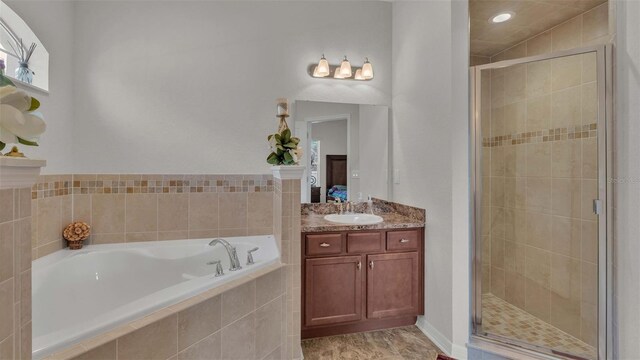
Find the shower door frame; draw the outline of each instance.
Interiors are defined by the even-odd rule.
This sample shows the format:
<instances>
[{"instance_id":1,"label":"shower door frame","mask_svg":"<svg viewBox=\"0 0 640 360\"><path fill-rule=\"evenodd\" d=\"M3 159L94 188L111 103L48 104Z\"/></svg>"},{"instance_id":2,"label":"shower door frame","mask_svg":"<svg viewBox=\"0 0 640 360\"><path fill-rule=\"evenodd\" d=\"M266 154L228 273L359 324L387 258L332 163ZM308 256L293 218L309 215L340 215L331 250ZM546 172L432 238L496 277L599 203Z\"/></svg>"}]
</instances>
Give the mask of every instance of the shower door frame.
<instances>
[{"instance_id":1,"label":"shower door frame","mask_svg":"<svg viewBox=\"0 0 640 360\"><path fill-rule=\"evenodd\" d=\"M472 275L471 310L472 336L516 350L533 351L548 355L559 355L550 349L491 334L481 334L482 324L482 230L480 225L482 220L481 198L482 184L481 168L482 164L481 105L481 71L552 59L589 53L596 53L596 65L598 108L597 127L598 187L599 212L598 216L598 338L597 351L598 359L612 359L613 345L612 341L613 267L613 223L612 218L613 184L607 180L613 176L613 133L612 128L613 118L613 46L609 44L585 47L475 66L470 68L470 131L471 209L472 257L471 261Z\"/></svg>"}]
</instances>

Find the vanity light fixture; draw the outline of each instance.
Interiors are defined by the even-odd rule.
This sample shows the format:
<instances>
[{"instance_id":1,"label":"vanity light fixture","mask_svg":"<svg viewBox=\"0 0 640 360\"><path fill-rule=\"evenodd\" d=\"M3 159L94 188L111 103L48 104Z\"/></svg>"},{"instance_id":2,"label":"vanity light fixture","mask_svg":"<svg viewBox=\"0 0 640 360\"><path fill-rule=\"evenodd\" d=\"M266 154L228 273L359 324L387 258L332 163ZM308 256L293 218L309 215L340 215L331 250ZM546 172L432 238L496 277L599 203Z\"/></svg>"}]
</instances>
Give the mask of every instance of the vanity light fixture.
<instances>
[{"instance_id":1,"label":"vanity light fixture","mask_svg":"<svg viewBox=\"0 0 640 360\"><path fill-rule=\"evenodd\" d=\"M370 63L368 58L365 58L365 63L363 64L362 71L362 76L363 78L368 80L373 78L373 71L372 64Z\"/></svg>"},{"instance_id":2,"label":"vanity light fixture","mask_svg":"<svg viewBox=\"0 0 640 360\"><path fill-rule=\"evenodd\" d=\"M361 68L353 67L345 54L344 58L339 65L330 65L323 54L320 60L317 64L311 64L308 68L308 73L315 78L325 78L343 80L349 80L368 81L373 79L374 75L372 65L368 58L365 58L365 62Z\"/></svg>"},{"instance_id":3,"label":"vanity light fixture","mask_svg":"<svg viewBox=\"0 0 640 360\"><path fill-rule=\"evenodd\" d=\"M516 14L510 11L505 11L507 12L502 12L495 15L489 19L489 22L494 23L500 23L505 22L511 19Z\"/></svg>"},{"instance_id":4,"label":"vanity light fixture","mask_svg":"<svg viewBox=\"0 0 640 360\"><path fill-rule=\"evenodd\" d=\"M365 80L365 79L362 75L362 69L357 69L355 73L354 78L356 80Z\"/></svg>"},{"instance_id":5,"label":"vanity light fixture","mask_svg":"<svg viewBox=\"0 0 640 360\"><path fill-rule=\"evenodd\" d=\"M325 77L330 75L330 67L328 62L323 54L317 66L314 71L314 77Z\"/></svg>"},{"instance_id":6,"label":"vanity light fixture","mask_svg":"<svg viewBox=\"0 0 640 360\"><path fill-rule=\"evenodd\" d=\"M352 71L350 62L348 60L346 55L345 55L340 67L340 75L344 77L345 78L351 77L352 75Z\"/></svg>"}]
</instances>

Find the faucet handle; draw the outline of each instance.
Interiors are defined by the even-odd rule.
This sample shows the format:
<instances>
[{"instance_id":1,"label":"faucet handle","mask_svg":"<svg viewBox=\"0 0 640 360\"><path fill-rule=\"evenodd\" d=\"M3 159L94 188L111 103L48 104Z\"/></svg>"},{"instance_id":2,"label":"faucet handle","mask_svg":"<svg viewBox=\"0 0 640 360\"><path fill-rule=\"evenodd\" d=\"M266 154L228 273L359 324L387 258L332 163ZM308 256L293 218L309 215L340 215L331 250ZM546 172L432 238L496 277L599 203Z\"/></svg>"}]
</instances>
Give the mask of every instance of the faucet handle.
<instances>
[{"instance_id":1,"label":"faucet handle","mask_svg":"<svg viewBox=\"0 0 640 360\"><path fill-rule=\"evenodd\" d=\"M256 247L248 251L247 254L247 265L251 265L255 263L253 257L253 252L254 252L260 249L258 248L260 247Z\"/></svg>"},{"instance_id":2,"label":"faucet handle","mask_svg":"<svg viewBox=\"0 0 640 360\"><path fill-rule=\"evenodd\" d=\"M224 275L223 268L221 262L221 260L215 260L217 261L213 261L206 263L209 265L216 265L216 270L215 277L218 277Z\"/></svg>"}]
</instances>

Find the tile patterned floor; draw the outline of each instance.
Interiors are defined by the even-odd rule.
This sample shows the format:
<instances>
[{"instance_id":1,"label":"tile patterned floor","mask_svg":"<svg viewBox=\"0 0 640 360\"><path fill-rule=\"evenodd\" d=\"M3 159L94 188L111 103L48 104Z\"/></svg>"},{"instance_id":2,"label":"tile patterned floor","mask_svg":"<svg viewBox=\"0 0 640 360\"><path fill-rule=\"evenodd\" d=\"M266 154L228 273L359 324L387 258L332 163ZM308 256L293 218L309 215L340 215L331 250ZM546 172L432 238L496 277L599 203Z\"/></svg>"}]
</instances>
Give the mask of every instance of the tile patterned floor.
<instances>
[{"instance_id":1,"label":"tile patterned floor","mask_svg":"<svg viewBox=\"0 0 640 360\"><path fill-rule=\"evenodd\" d=\"M522 310L491 294L484 294L482 303L483 331L489 333L515 339L536 345L557 350L563 352L589 359L596 359L596 349L589 345Z\"/></svg>"},{"instance_id":2,"label":"tile patterned floor","mask_svg":"<svg viewBox=\"0 0 640 360\"><path fill-rule=\"evenodd\" d=\"M303 340L302 345L305 360L326 360L343 359L366 360L372 359L389 360L432 360L437 358L438 354L444 353L434 344L415 326L408 326L399 328L352 334L341 335Z\"/></svg>"}]
</instances>

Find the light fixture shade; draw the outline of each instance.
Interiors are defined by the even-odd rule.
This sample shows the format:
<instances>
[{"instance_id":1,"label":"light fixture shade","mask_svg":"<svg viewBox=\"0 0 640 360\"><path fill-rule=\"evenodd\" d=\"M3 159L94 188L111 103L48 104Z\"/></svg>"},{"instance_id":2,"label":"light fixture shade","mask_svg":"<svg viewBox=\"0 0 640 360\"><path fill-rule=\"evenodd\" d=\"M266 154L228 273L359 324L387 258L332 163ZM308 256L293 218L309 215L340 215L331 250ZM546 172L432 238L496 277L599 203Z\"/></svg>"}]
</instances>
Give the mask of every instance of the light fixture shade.
<instances>
[{"instance_id":1,"label":"light fixture shade","mask_svg":"<svg viewBox=\"0 0 640 360\"><path fill-rule=\"evenodd\" d=\"M367 57L366 60L362 68L362 77L365 79L372 79L374 75L373 74L373 70L372 65L369 61Z\"/></svg>"},{"instance_id":2,"label":"light fixture shade","mask_svg":"<svg viewBox=\"0 0 640 360\"><path fill-rule=\"evenodd\" d=\"M365 80L363 76L362 75L362 69L357 69L355 73L354 79L357 80Z\"/></svg>"},{"instance_id":3,"label":"light fixture shade","mask_svg":"<svg viewBox=\"0 0 640 360\"><path fill-rule=\"evenodd\" d=\"M324 54L323 54L314 73L314 77L316 72L318 76L319 77L324 77L330 75L330 68L328 62L324 56Z\"/></svg>"},{"instance_id":4,"label":"light fixture shade","mask_svg":"<svg viewBox=\"0 0 640 360\"><path fill-rule=\"evenodd\" d=\"M351 77L352 76L352 72L351 65L346 56L345 56L341 64L340 69L340 74L345 78Z\"/></svg>"},{"instance_id":5,"label":"light fixture shade","mask_svg":"<svg viewBox=\"0 0 640 360\"><path fill-rule=\"evenodd\" d=\"M334 76L332 76L336 79L344 79L344 76L341 74L339 66L338 68L337 66L334 72Z\"/></svg>"},{"instance_id":6,"label":"light fixture shade","mask_svg":"<svg viewBox=\"0 0 640 360\"><path fill-rule=\"evenodd\" d=\"M319 75L318 70L318 66L315 66L314 69L313 73L313 77L321 77L323 76Z\"/></svg>"}]
</instances>

